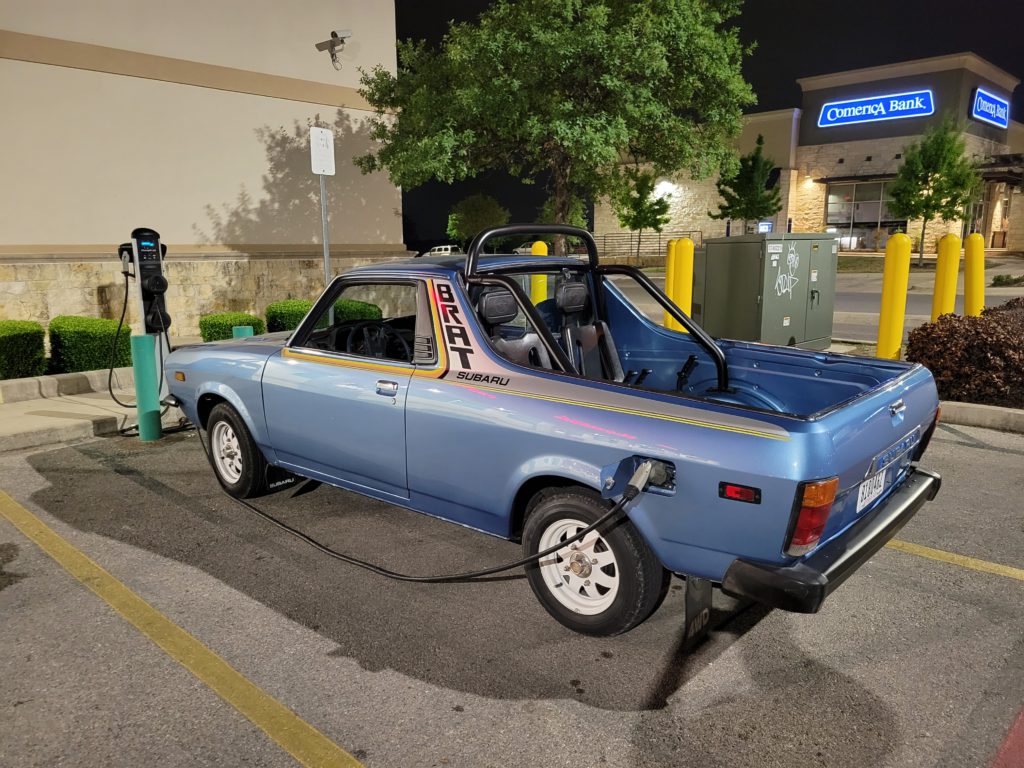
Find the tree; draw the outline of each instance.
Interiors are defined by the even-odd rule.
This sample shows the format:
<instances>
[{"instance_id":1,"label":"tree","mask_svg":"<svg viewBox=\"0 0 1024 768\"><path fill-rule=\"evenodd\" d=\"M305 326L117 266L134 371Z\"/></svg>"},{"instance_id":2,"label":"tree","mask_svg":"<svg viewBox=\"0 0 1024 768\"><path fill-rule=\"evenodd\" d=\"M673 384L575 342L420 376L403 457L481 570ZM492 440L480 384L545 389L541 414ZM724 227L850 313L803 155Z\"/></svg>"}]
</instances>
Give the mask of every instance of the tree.
<instances>
[{"instance_id":1,"label":"tree","mask_svg":"<svg viewBox=\"0 0 1024 768\"><path fill-rule=\"evenodd\" d=\"M895 180L887 186L891 196L890 211L898 217L909 219L919 219L923 221L919 250L918 265L923 264L925 233L928 223L936 217L949 221L963 218L966 207L973 199L981 183L980 177L972 162L965 154L965 142L956 123L947 117L937 126L927 131L920 141L906 147L903 152L904 160Z\"/></svg>"},{"instance_id":2,"label":"tree","mask_svg":"<svg viewBox=\"0 0 1024 768\"><path fill-rule=\"evenodd\" d=\"M770 175L775 166L773 160L763 155L764 137L759 134L753 151L740 158L738 171L729 177L724 175L716 182L717 190L722 200L718 213L708 212L713 219L738 219L744 221L744 233L748 220L758 220L774 216L782 207L779 186L768 189L768 183Z\"/></svg>"},{"instance_id":3,"label":"tree","mask_svg":"<svg viewBox=\"0 0 1024 768\"><path fill-rule=\"evenodd\" d=\"M507 224L511 214L494 198L485 194L475 194L456 203L449 214L447 228L447 235L465 247L476 234L485 229Z\"/></svg>"},{"instance_id":4,"label":"tree","mask_svg":"<svg viewBox=\"0 0 1024 768\"><path fill-rule=\"evenodd\" d=\"M755 100L740 72L741 57L750 50L739 41L738 27L729 21L739 13L741 0L662 0L640 3L627 0L497 0L473 23L452 23L439 48L408 40L399 44L397 77L380 67L361 74L361 93L376 111L371 132L379 147L355 159L363 171L387 170L393 183L408 188L432 179L450 183L494 168L527 182L548 174L555 223L567 223L573 198L595 199L602 194L616 195L630 182L619 163L646 163L654 175L669 175L685 168L697 179L735 163L729 139L739 133L742 107Z\"/></svg>"},{"instance_id":5,"label":"tree","mask_svg":"<svg viewBox=\"0 0 1024 768\"><path fill-rule=\"evenodd\" d=\"M617 197L613 198L612 203L620 224L628 230L638 230L637 260L640 261L641 240L644 229L652 229L660 233L665 224L670 220L669 211L671 195L655 195L655 175L631 169L627 173L631 182Z\"/></svg>"}]
</instances>

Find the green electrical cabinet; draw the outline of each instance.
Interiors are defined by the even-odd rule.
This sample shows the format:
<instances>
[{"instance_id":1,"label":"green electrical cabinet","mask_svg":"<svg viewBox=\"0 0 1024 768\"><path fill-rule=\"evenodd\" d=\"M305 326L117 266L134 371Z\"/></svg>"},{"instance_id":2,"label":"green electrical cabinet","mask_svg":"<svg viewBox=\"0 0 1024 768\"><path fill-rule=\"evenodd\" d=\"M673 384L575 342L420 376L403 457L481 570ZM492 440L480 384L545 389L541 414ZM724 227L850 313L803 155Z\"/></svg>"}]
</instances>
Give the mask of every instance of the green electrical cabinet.
<instances>
[{"instance_id":1,"label":"green electrical cabinet","mask_svg":"<svg viewBox=\"0 0 1024 768\"><path fill-rule=\"evenodd\" d=\"M693 317L711 336L825 350L831 343L837 264L837 241L833 235L800 233L768 233L706 240L702 249L695 253L693 307Z\"/></svg>"}]
</instances>

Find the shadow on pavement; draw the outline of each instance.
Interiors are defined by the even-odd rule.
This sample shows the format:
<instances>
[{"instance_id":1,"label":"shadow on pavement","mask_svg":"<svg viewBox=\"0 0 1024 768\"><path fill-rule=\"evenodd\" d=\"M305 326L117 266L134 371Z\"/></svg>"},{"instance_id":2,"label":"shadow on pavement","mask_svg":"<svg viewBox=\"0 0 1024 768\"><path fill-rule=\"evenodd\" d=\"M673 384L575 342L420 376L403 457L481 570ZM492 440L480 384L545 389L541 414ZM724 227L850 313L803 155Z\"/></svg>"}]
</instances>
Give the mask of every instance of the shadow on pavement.
<instances>
[{"instance_id":1,"label":"shadow on pavement","mask_svg":"<svg viewBox=\"0 0 1024 768\"><path fill-rule=\"evenodd\" d=\"M712 640L691 655L682 654L682 592L677 582L656 615L625 636L603 639L583 637L562 628L539 606L523 578L489 583L422 585L393 582L326 557L236 505L221 492L193 435L184 434L145 444L116 438L34 455L28 461L50 485L32 496L35 504L80 530L96 533L196 568L336 643L333 656L352 658L369 671L393 670L436 686L494 699L573 700L606 710L660 712L646 738L664 741L652 731L680 729L667 707L689 682L766 616L759 608L737 613L736 604L716 592ZM258 506L330 546L397 571L411 573L459 572L519 558L519 546L330 487L295 498L282 494L258 500ZM720 703L720 715L698 716L697 726L731 729L742 711L768 705L793 707L794 722L840 730L850 719L842 711L870 707L884 736L889 718L878 700L838 674L803 659L786 637L776 641L773 660L745 655L755 687L732 702Z\"/></svg>"}]
</instances>

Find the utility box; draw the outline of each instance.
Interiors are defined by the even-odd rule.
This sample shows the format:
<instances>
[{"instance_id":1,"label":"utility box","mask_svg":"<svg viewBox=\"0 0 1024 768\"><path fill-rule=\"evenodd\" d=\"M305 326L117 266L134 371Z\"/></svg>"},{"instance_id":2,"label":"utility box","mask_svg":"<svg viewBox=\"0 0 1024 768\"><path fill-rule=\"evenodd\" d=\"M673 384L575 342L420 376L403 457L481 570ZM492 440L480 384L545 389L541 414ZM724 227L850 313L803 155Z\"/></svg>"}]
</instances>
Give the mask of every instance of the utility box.
<instances>
[{"instance_id":1,"label":"utility box","mask_svg":"<svg viewBox=\"0 0 1024 768\"><path fill-rule=\"evenodd\" d=\"M831 345L837 265L837 241L833 235L812 233L769 233L709 239L695 255L692 317L710 334L715 337L823 350Z\"/></svg>"}]
</instances>

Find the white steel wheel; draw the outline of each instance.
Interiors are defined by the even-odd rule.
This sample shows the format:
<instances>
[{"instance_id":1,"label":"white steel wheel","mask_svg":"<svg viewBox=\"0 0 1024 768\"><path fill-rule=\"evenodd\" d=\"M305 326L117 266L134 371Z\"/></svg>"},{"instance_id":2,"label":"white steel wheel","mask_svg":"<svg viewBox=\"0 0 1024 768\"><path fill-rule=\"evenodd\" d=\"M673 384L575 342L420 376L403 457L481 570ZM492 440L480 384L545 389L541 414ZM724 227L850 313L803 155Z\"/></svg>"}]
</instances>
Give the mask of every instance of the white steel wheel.
<instances>
[{"instance_id":1,"label":"white steel wheel","mask_svg":"<svg viewBox=\"0 0 1024 768\"><path fill-rule=\"evenodd\" d=\"M239 440L232 426L226 421L219 421L213 426L210 439L212 454L216 470L223 480L231 485L238 482L242 476L243 466L242 452Z\"/></svg>"},{"instance_id":2,"label":"white steel wheel","mask_svg":"<svg viewBox=\"0 0 1024 768\"><path fill-rule=\"evenodd\" d=\"M266 492L267 462L252 437L242 417L228 403L219 403L213 407L205 424L207 432L207 455L222 486L231 495L237 498L249 498L261 495Z\"/></svg>"},{"instance_id":3,"label":"white steel wheel","mask_svg":"<svg viewBox=\"0 0 1024 768\"><path fill-rule=\"evenodd\" d=\"M596 491L579 487L545 489L538 493L529 504L522 534L523 553L528 557L557 546L554 553L527 564L525 568L529 585L540 603L551 616L571 630L588 635L607 636L626 632L645 620L661 603L668 589L670 576L638 530L626 516L613 517L577 542L569 542L572 538L604 517L611 506Z\"/></svg>"},{"instance_id":4,"label":"white steel wheel","mask_svg":"<svg viewBox=\"0 0 1024 768\"><path fill-rule=\"evenodd\" d=\"M554 598L569 610L582 615L596 615L610 608L618 594L620 583L619 565L608 543L598 531L592 531L580 541L572 544L539 561L541 576ZM580 520L567 518L554 521L541 534L537 550L542 551L572 538L590 524Z\"/></svg>"}]
</instances>

